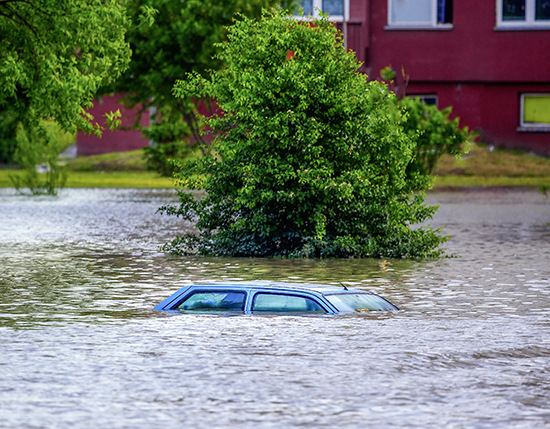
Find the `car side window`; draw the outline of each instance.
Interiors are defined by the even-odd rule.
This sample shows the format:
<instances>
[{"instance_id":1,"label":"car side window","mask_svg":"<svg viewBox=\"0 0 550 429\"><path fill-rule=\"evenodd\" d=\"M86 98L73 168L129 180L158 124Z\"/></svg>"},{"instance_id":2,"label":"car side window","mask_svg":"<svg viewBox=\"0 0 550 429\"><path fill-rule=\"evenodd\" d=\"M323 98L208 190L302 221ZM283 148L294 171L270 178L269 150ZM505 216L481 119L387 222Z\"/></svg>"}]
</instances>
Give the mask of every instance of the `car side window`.
<instances>
[{"instance_id":1,"label":"car side window","mask_svg":"<svg viewBox=\"0 0 550 429\"><path fill-rule=\"evenodd\" d=\"M252 312L292 312L305 313L326 313L326 311L316 302L312 299L304 296L269 293L257 293L254 298L254 301L252 307Z\"/></svg>"},{"instance_id":2,"label":"car side window","mask_svg":"<svg viewBox=\"0 0 550 429\"><path fill-rule=\"evenodd\" d=\"M244 292L236 291L196 291L189 296L181 303L175 309L186 311L244 311L245 294Z\"/></svg>"}]
</instances>

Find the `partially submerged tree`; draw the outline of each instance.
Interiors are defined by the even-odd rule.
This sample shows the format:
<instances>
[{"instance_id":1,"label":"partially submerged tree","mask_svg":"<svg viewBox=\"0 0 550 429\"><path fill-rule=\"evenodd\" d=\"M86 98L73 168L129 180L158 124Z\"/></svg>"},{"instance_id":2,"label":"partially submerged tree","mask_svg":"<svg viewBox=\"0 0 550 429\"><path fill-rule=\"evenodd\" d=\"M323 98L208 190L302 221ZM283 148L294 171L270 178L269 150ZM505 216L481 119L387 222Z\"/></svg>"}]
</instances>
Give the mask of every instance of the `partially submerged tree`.
<instances>
[{"instance_id":1,"label":"partially submerged tree","mask_svg":"<svg viewBox=\"0 0 550 429\"><path fill-rule=\"evenodd\" d=\"M202 119L217 134L211 154L198 160L181 163L180 184L186 189L205 189L204 195L199 199L187 191L180 191L180 206L164 207L165 212L197 222L198 234L187 234L176 238L167 248L175 253L199 253L205 255L256 256L351 257L423 257L440 255L439 244L446 240L428 227L411 227L430 218L437 209L423 204L423 192L412 192L431 186L431 176L419 172L407 175L416 145L416 138L407 134L402 125L404 118L400 110L395 108L395 96L383 83L372 81L358 71L359 65L353 53L345 51L341 35L326 16L309 23L301 23L278 11L265 11L262 19L255 21L243 17L229 29L228 42L220 46L219 59L227 66L204 77L196 72L176 85L175 95L185 98L214 98L224 114Z\"/></svg>"},{"instance_id":2,"label":"partially submerged tree","mask_svg":"<svg viewBox=\"0 0 550 429\"><path fill-rule=\"evenodd\" d=\"M208 70L218 69L221 63L219 58L214 58L217 50L216 44L225 40L226 34L226 26L230 25L237 13L250 17L260 17L262 8L274 6L280 3L295 4L296 0L184 0L130 0L128 9L133 21L137 20L144 6L156 8L155 25L134 27L129 31L128 36L132 51L132 60L129 68L114 86L104 90L125 93L124 103L130 107L141 106L141 112L152 111L152 125L144 129L144 135L155 142L155 146L147 148L147 156L150 166L169 176L173 170L169 159L184 157L190 150L190 145L197 145L205 154L209 149L201 136L198 122L196 118L197 100L190 97L175 98L172 93L173 87L177 79L190 72L206 75Z\"/></svg>"}]
</instances>

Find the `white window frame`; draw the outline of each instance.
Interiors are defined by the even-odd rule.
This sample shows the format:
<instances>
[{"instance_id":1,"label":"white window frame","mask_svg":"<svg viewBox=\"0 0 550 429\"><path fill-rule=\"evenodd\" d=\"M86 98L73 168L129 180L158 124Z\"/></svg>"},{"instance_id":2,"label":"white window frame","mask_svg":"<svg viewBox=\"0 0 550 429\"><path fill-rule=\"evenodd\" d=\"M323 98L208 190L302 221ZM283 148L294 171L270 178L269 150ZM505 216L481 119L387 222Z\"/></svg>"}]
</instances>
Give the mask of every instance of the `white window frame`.
<instances>
[{"instance_id":1,"label":"white window frame","mask_svg":"<svg viewBox=\"0 0 550 429\"><path fill-rule=\"evenodd\" d=\"M330 21L339 22L349 21L350 0L343 0L344 4L344 15L331 15L329 18ZM313 0L313 8L312 19L319 18L320 14L319 11L322 11L323 0Z\"/></svg>"},{"instance_id":2,"label":"white window frame","mask_svg":"<svg viewBox=\"0 0 550 429\"><path fill-rule=\"evenodd\" d=\"M388 0L388 12L387 16L388 20L388 24L387 29L453 29L453 23L437 23L437 14L438 0L431 0L432 5L431 12L431 16L429 21L413 23L392 22L393 8L393 0Z\"/></svg>"},{"instance_id":3,"label":"white window frame","mask_svg":"<svg viewBox=\"0 0 550 429\"><path fill-rule=\"evenodd\" d=\"M524 103L526 97L550 97L550 93L522 93L520 97L520 126L517 131L547 132L550 132L550 121L547 123L534 123L524 122Z\"/></svg>"},{"instance_id":4,"label":"white window frame","mask_svg":"<svg viewBox=\"0 0 550 429\"><path fill-rule=\"evenodd\" d=\"M525 20L509 21L504 21L502 12L503 6L503 0L496 0L496 8L497 28L500 29L550 29L550 20L535 20L535 0L525 0Z\"/></svg>"}]
</instances>

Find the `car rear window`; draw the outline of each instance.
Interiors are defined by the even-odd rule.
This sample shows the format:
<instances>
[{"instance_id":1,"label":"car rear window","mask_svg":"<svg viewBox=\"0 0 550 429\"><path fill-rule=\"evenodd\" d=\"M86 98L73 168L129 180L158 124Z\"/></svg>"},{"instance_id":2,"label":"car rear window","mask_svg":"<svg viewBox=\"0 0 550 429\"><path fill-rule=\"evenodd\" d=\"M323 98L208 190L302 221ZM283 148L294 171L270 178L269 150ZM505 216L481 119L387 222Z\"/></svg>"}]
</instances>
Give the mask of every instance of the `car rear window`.
<instances>
[{"instance_id":1,"label":"car rear window","mask_svg":"<svg viewBox=\"0 0 550 429\"><path fill-rule=\"evenodd\" d=\"M333 305L337 307L339 311L377 311L398 310L398 307L381 297L375 294L365 293L343 293L341 294L336 294L326 295L326 297Z\"/></svg>"},{"instance_id":2,"label":"car rear window","mask_svg":"<svg viewBox=\"0 0 550 429\"><path fill-rule=\"evenodd\" d=\"M246 294L244 292L236 291L197 291L186 297L184 301L179 304L175 309L182 311L243 311Z\"/></svg>"},{"instance_id":3,"label":"car rear window","mask_svg":"<svg viewBox=\"0 0 550 429\"><path fill-rule=\"evenodd\" d=\"M313 300L307 297L295 295L290 295L270 293L258 293L255 296L252 308L252 312L278 312L313 313L326 313L322 306Z\"/></svg>"}]
</instances>

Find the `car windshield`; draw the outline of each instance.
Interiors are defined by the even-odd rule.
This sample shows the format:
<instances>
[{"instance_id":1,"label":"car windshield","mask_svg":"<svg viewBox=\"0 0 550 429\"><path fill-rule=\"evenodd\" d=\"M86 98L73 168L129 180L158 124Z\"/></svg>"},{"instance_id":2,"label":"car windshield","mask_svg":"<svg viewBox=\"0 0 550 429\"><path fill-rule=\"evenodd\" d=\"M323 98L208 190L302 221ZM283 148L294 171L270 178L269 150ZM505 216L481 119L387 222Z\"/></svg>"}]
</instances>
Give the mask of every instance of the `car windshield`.
<instances>
[{"instance_id":1,"label":"car windshield","mask_svg":"<svg viewBox=\"0 0 550 429\"><path fill-rule=\"evenodd\" d=\"M378 295L367 293L343 293L341 294L335 294L327 295L326 297L333 305L337 307L339 311L374 311L395 310L399 310L396 306Z\"/></svg>"}]
</instances>

